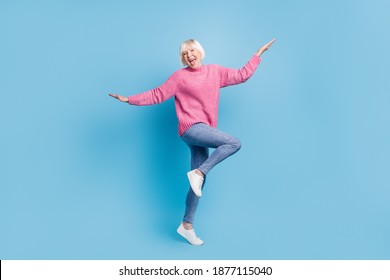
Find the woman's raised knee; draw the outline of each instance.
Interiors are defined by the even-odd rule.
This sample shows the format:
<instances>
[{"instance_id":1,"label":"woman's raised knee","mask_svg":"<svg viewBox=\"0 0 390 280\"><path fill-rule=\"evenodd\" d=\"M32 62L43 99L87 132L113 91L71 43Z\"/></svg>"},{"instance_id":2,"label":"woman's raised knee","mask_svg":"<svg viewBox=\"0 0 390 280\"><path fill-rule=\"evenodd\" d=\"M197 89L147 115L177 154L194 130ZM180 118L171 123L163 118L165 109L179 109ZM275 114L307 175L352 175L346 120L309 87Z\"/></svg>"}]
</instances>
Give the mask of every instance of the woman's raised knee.
<instances>
[{"instance_id":1,"label":"woman's raised knee","mask_svg":"<svg viewBox=\"0 0 390 280\"><path fill-rule=\"evenodd\" d=\"M228 144L233 148L231 149L235 151L233 152L238 152L236 151L240 150L241 146L241 142L238 138L232 137L232 139L228 141Z\"/></svg>"}]
</instances>

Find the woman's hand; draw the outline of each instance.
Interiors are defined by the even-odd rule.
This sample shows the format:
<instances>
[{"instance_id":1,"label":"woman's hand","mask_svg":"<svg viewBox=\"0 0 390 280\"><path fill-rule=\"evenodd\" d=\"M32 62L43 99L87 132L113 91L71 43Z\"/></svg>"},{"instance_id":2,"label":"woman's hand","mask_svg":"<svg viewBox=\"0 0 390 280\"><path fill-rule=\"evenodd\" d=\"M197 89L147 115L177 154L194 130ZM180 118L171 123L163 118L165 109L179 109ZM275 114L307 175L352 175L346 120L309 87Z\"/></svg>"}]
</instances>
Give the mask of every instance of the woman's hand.
<instances>
[{"instance_id":1,"label":"woman's hand","mask_svg":"<svg viewBox=\"0 0 390 280\"><path fill-rule=\"evenodd\" d=\"M128 98L117 94L109 94L109 96L110 96L117 99L122 102L127 102L129 101Z\"/></svg>"},{"instance_id":2,"label":"woman's hand","mask_svg":"<svg viewBox=\"0 0 390 280\"><path fill-rule=\"evenodd\" d=\"M259 58L262 54L263 53L268 50L275 41L277 39L272 39L271 41L264 45L261 48L260 47L256 53L257 56L258 54Z\"/></svg>"}]
</instances>

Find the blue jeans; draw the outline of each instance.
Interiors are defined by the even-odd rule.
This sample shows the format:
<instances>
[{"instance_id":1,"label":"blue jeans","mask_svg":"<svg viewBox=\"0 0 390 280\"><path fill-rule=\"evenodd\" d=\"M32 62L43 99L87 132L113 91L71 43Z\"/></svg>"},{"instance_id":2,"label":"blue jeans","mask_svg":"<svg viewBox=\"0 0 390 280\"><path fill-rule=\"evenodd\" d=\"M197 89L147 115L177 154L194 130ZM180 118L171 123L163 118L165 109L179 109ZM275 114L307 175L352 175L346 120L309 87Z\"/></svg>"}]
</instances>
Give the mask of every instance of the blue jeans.
<instances>
[{"instance_id":1,"label":"blue jeans","mask_svg":"<svg viewBox=\"0 0 390 280\"><path fill-rule=\"evenodd\" d=\"M235 153L240 149L241 145L240 141L236 138L217 129L203 123L196 123L187 130L180 138L189 146L191 154L191 170L198 169L206 175L214 166ZM190 187L187 194L185 215L184 216L183 221L189 223L193 223L194 216L196 211L199 199L194 193ZM213 148L215 149L209 157L209 148Z\"/></svg>"}]
</instances>

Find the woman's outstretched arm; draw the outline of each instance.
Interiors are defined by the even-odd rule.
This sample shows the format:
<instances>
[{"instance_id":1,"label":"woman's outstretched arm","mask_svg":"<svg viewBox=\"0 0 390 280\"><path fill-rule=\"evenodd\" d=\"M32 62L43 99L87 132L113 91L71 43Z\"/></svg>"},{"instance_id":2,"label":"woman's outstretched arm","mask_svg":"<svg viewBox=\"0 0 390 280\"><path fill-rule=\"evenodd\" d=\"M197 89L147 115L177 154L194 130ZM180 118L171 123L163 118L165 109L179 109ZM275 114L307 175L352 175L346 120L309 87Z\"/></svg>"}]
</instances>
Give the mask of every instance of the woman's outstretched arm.
<instances>
[{"instance_id":1,"label":"woman's outstretched arm","mask_svg":"<svg viewBox=\"0 0 390 280\"><path fill-rule=\"evenodd\" d=\"M179 78L175 72L174 74L169 77L168 80L158 87L141 93L126 97L118 94L110 93L109 96L117 99L122 102L126 102L132 105L144 106L158 104L168 99L174 95L176 91L176 84Z\"/></svg>"},{"instance_id":2,"label":"woman's outstretched arm","mask_svg":"<svg viewBox=\"0 0 390 280\"><path fill-rule=\"evenodd\" d=\"M239 84L244 82L248 80L252 76L259 64L261 60L260 56L266 51L270 48L270 46L274 43L275 39L272 39L271 41L261 47L257 51L247 63L245 66L239 69L235 69L222 67L219 67L220 75L220 87L224 87Z\"/></svg>"}]
</instances>

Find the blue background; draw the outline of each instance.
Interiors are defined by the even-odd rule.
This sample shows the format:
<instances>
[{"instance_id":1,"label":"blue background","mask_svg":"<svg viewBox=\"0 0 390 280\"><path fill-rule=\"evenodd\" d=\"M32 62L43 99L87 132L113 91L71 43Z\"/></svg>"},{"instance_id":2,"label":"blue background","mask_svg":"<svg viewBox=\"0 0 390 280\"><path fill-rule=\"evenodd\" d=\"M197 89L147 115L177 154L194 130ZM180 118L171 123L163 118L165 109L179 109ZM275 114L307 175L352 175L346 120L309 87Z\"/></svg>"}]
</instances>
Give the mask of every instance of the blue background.
<instances>
[{"instance_id":1,"label":"blue background","mask_svg":"<svg viewBox=\"0 0 390 280\"><path fill-rule=\"evenodd\" d=\"M43 1L0 0L0 120L1 124L0 167L0 259L390 259L390 254L390 147L390 71L389 1L308 1L137 1ZM189 151L177 135L177 123L173 100L151 107L130 107L107 96L110 91L128 96L158 86L180 67L178 53L179 43L188 38L197 38L206 50L205 64L215 63L236 68L243 66L257 49L274 37L278 40L263 56L263 61L255 74L247 83L222 90L219 128L241 138L242 150L210 172L195 224L198 233L207 243L202 247L192 247L175 233L184 212L184 201L188 186L186 174L189 168Z\"/></svg>"}]
</instances>

